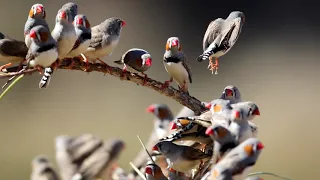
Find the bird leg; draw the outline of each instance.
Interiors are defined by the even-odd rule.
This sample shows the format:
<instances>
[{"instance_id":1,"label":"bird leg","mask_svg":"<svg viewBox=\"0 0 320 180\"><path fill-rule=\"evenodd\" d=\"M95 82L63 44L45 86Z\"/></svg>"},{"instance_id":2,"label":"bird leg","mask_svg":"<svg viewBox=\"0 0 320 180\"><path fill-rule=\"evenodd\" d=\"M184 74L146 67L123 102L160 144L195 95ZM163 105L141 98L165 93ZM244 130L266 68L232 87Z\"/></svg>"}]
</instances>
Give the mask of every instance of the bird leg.
<instances>
[{"instance_id":1,"label":"bird leg","mask_svg":"<svg viewBox=\"0 0 320 180\"><path fill-rule=\"evenodd\" d=\"M186 88L186 81L184 81L182 86L180 87L179 85L179 90L181 90L187 93L188 93L187 89Z\"/></svg>"},{"instance_id":2,"label":"bird leg","mask_svg":"<svg viewBox=\"0 0 320 180\"><path fill-rule=\"evenodd\" d=\"M34 67L40 72L38 73L42 75L43 73L43 67L39 66Z\"/></svg>"},{"instance_id":3,"label":"bird leg","mask_svg":"<svg viewBox=\"0 0 320 180\"><path fill-rule=\"evenodd\" d=\"M171 77L170 76L170 80L165 81L162 86L161 89L162 90L163 90L169 86L171 82L172 83L173 82L173 78Z\"/></svg>"},{"instance_id":4,"label":"bird leg","mask_svg":"<svg viewBox=\"0 0 320 180\"><path fill-rule=\"evenodd\" d=\"M85 72L86 71L88 71L89 67L89 62L85 55L81 53L82 54L80 54L83 59L83 60L86 64Z\"/></svg>"},{"instance_id":5,"label":"bird leg","mask_svg":"<svg viewBox=\"0 0 320 180\"><path fill-rule=\"evenodd\" d=\"M211 56L210 58L209 56L209 61L208 70L209 68L212 72L213 75L213 70L215 70L215 74L218 74L219 63L218 58L215 58L215 63L211 62L213 61Z\"/></svg>"},{"instance_id":6,"label":"bird leg","mask_svg":"<svg viewBox=\"0 0 320 180\"><path fill-rule=\"evenodd\" d=\"M52 63L51 67L55 70L59 67L60 63L60 60L58 59L53 63Z\"/></svg>"},{"instance_id":7,"label":"bird leg","mask_svg":"<svg viewBox=\"0 0 320 180\"><path fill-rule=\"evenodd\" d=\"M3 68L4 69L11 66L13 64L11 63L7 63L7 64L0 66L0 71L1 73Z\"/></svg>"},{"instance_id":8,"label":"bird leg","mask_svg":"<svg viewBox=\"0 0 320 180\"><path fill-rule=\"evenodd\" d=\"M121 73L120 79L123 80L126 72L127 72L127 67L125 63Z\"/></svg>"},{"instance_id":9,"label":"bird leg","mask_svg":"<svg viewBox=\"0 0 320 180\"><path fill-rule=\"evenodd\" d=\"M144 86L146 84L148 77L146 73L145 75L142 71L141 73L143 76L144 74L143 84Z\"/></svg>"}]
</instances>

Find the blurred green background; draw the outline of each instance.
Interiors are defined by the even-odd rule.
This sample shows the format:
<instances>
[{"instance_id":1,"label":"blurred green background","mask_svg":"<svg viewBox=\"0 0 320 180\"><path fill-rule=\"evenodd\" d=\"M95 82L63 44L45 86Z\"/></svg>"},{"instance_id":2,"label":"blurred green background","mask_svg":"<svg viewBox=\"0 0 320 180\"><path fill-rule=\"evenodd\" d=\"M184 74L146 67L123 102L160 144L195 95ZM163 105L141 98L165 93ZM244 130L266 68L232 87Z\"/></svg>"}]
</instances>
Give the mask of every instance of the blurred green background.
<instances>
[{"instance_id":1,"label":"blurred green background","mask_svg":"<svg viewBox=\"0 0 320 180\"><path fill-rule=\"evenodd\" d=\"M319 124L317 103L320 99L317 91L320 87L319 78L320 74L319 67L318 35L319 29L316 1L240 1L232 0L223 2L202 0L195 1L189 0L134 0L86 0L77 1L80 13L86 14L92 26L112 16L120 17L128 23L124 28L117 48L111 56L104 59L111 65L115 65L111 62L118 59L128 49L133 47L147 49L153 56L153 66L148 72L149 77L162 81L167 80L168 76L163 66L162 61L166 40L171 36L178 36L191 63L194 83L190 86L190 94L205 102L219 97L224 87L230 84L236 85L240 89L243 99L257 102L262 115L254 120L261 130L259 136L266 147L254 169L273 172L289 176L296 179L317 179L320 146L318 130ZM122 81L115 77L98 73L87 73L75 71L57 70L48 89L40 90L37 86L41 76L37 74L26 77L15 86L0 103L0 143L0 179L16 180L29 178L31 170L30 162L37 154L46 154L54 162L54 137L61 134L76 135L84 133L92 133L104 139L112 137L122 138L127 143L126 150L121 156L120 164L125 168L129 168L129 163L141 147L136 137L137 133L146 141L152 128L153 115L146 113L145 108L153 103L167 103L175 114L180 110L181 105L169 98L149 89L138 86L133 83ZM212 75L206 68L208 62L198 63L195 59L202 51L202 38L209 22L217 17L227 17L232 10L242 10L246 15L246 21L239 40L228 54L220 58L220 68L219 75ZM2 0L0 8L1 33L23 40L23 28L30 8L35 2L43 3L47 11L47 20L52 31L57 10L68 1L58 0L37 1L27 0ZM1 84L5 83L6 79L1 79ZM276 179L271 176L264 179Z\"/></svg>"}]
</instances>

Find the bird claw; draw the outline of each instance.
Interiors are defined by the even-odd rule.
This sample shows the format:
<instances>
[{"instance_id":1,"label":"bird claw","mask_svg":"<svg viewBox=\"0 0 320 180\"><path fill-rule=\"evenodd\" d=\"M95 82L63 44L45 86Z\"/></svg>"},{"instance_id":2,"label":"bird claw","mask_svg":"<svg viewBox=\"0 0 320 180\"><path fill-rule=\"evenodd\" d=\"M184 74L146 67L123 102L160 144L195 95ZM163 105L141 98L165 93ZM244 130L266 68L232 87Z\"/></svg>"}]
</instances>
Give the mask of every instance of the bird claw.
<instances>
[{"instance_id":1,"label":"bird claw","mask_svg":"<svg viewBox=\"0 0 320 180\"><path fill-rule=\"evenodd\" d=\"M163 90L169 86L170 82L171 81L165 81L161 87L161 90Z\"/></svg>"},{"instance_id":2,"label":"bird claw","mask_svg":"<svg viewBox=\"0 0 320 180\"><path fill-rule=\"evenodd\" d=\"M218 74L219 63L217 58L215 61L215 63L212 63L212 59L210 57L208 68L212 73L212 75L215 69L215 74Z\"/></svg>"},{"instance_id":3,"label":"bird claw","mask_svg":"<svg viewBox=\"0 0 320 180\"><path fill-rule=\"evenodd\" d=\"M123 80L124 80L125 76L125 74L127 71L125 67L124 70L123 68L121 74L120 79Z\"/></svg>"},{"instance_id":4,"label":"bird claw","mask_svg":"<svg viewBox=\"0 0 320 180\"><path fill-rule=\"evenodd\" d=\"M145 85L147 82L148 78L147 74L142 73L142 75L144 75L143 83L141 84Z\"/></svg>"},{"instance_id":5,"label":"bird claw","mask_svg":"<svg viewBox=\"0 0 320 180\"><path fill-rule=\"evenodd\" d=\"M84 63L85 61L86 66L84 71L87 72L89 68L89 62L85 55L81 53L82 54L80 54L83 59Z\"/></svg>"}]
</instances>

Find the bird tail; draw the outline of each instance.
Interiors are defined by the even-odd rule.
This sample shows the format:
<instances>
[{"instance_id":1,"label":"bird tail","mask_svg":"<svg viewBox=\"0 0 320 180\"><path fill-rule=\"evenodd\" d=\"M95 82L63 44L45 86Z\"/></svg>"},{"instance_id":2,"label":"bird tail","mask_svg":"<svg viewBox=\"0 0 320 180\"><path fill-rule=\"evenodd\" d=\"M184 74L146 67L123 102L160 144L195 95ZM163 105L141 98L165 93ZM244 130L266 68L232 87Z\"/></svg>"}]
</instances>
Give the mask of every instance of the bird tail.
<instances>
[{"instance_id":1,"label":"bird tail","mask_svg":"<svg viewBox=\"0 0 320 180\"><path fill-rule=\"evenodd\" d=\"M45 88L47 88L50 82L52 75L54 71L53 72L53 68L49 67L48 67L46 68L45 69L44 74L41 79L39 83L39 87L40 89Z\"/></svg>"},{"instance_id":2,"label":"bird tail","mask_svg":"<svg viewBox=\"0 0 320 180\"><path fill-rule=\"evenodd\" d=\"M210 56L214 54L214 49L209 50L211 51L207 51L205 52L196 59L198 60L196 61L201 62L208 59Z\"/></svg>"},{"instance_id":3,"label":"bird tail","mask_svg":"<svg viewBox=\"0 0 320 180\"><path fill-rule=\"evenodd\" d=\"M123 64L122 60L116 60L118 61L114 61L114 63L121 65Z\"/></svg>"}]
</instances>

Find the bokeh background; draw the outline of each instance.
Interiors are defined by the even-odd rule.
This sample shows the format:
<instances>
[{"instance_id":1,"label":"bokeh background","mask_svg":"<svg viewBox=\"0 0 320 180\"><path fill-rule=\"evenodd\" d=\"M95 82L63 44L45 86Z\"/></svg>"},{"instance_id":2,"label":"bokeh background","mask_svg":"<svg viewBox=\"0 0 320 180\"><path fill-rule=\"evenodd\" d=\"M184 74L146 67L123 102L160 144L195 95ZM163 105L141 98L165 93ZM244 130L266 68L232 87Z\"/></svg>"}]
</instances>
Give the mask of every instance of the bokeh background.
<instances>
[{"instance_id":1,"label":"bokeh background","mask_svg":"<svg viewBox=\"0 0 320 180\"><path fill-rule=\"evenodd\" d=\"M317 3L308 0L300 1L250 1L166 0L159 1L153 0L82 0L78 2L79 12L87 15L93 26L110 17L115 16L120 17L127 22L127 26L123 29L118 47L111 56L104 59L112 65L127 49L135 47L148 50L153 56L153 66L148 72L149 76L161 81L167 80L168 76L163 66L162 61L166 40L171 36L178 36L191 63L194 82L191 86L190 93L202 101L207 101L219 97L224 87L230 84L236 85L240 90L244 100L256 101L261 111L261 116L254 120L261 130L259 136L266 146L254 170L273 172L289 176L295 179L318 179L319 152L320 148L318 128L319 96L320 82L318 39L319 25ZM54 137L61 134L76 135L84 133L92 133L104 139L115 137L122 138L127 143L126 150L121 157L120 164L128 170L130 162L141 147L136 137L136 133L146 140L152 128L153 115L146 113L145 108L153 103L167 103L175 114L180 110L181 105L169 98L154 91L114 77L93 72L89 74L83 72L60 70L55 73L48 89L40 90L37 86L41 76L37 74L24 78L0 101L0 179L14 180L19 179L28 179L31 171L30 161L38 154L46 154L54 162ZM218 17L227 17L232 10L242 10L247 18L239 40L228 54L220 58L221 67L218 75L212 75L206 68L208 62L198 63L195 59L202 51L202 38L209 22ZM30 8L35 2L43 3L47 11L47 20L52 30L57 10L68 1L58 0L43 1L23 0L1 1L0 9L1 32L19 39L23 40L23 28ZM1 79L1 85L7 80ZM276 179L270 176L265 179Z\"/></svg>"}]
</instances>

